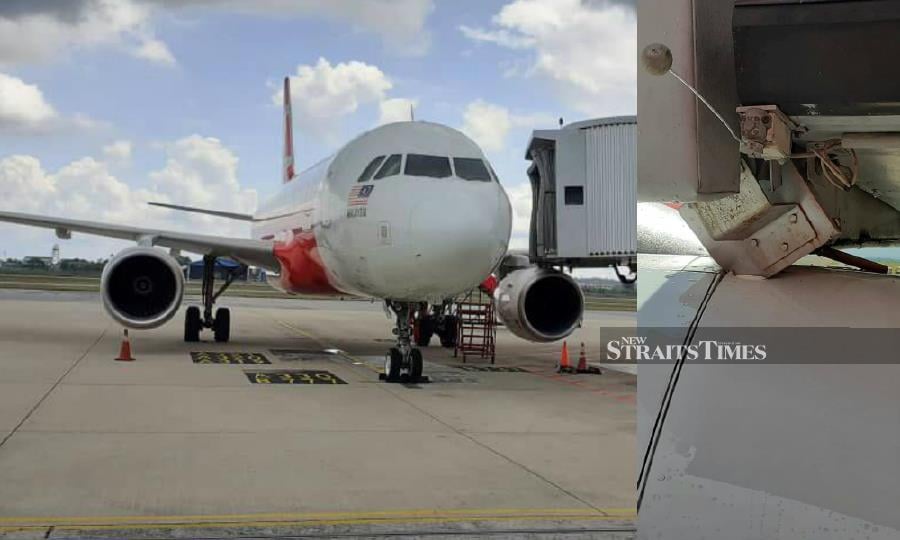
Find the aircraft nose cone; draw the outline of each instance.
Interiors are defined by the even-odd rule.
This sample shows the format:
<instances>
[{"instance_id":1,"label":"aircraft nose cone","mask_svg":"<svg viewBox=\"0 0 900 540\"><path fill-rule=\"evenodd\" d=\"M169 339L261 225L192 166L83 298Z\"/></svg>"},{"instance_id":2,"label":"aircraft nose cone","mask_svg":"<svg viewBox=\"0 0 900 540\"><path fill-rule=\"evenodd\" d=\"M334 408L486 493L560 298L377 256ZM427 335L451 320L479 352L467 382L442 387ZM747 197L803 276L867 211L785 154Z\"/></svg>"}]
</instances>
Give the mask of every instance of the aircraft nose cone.
<instances>
[{"instance_id":1,"label":"aircraft nose cone","mask_svg":"<svg viewBox=\"0 0 900 540\"><path fill-rule=\"evenodd\" d=\"M476 285L486 278L506 251L509 235L510 222L509 207L499 188L476 191L463 186L458 192L419 201L411 216L410 229L413 240L415 263L423 280L430 282L427 286L437 286L446 291L461 292ZM471 186L485 188L490 186Z\"/></svg>"}]
</instances>

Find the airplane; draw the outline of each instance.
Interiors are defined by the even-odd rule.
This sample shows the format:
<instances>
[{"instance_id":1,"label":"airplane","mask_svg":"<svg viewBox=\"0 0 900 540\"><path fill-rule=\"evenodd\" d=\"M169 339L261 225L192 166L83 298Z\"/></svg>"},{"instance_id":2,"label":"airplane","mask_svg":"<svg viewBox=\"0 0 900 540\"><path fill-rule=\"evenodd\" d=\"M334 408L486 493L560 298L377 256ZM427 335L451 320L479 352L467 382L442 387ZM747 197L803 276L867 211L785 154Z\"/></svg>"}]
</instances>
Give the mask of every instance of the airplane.
<instances>
[{"instance_id":1,"label":"airplane","mask_svg":"<svg viewBox=\"0 0 900 540\"><path fill-rule=\"evenodd\" d=\"M212 329L215 341L226 342L230 339L230 309L213 305L231 282L230 277L215 291L215 262L222 256L278 274L269 284L288 293L323 296L352 296L383 299L396 318L396 343L385 355L384 373L388 380L419 380L424 360L420 349L437 333L443 346L455 346L457 329L451 301L460 294L480 286L495 296L499 316L513 334L528 340L546 342L564 338L580 325L584 308L582 291L570 276L555 269L531 265L526 256L508 253L512 207L499 179L479 146L462 132L437 123L413 121L386 124L359 135L336 152L296 175L294 169L293 134L289 77L284 79L284 108L283 187L252 215L163 203L150 203L156 206L250 222L252 238L222 237L0 211L0 221L54 229L62 240L77 232L135 241L137 245L123 249L108 261L101 276L101 300L110 317L129 329L152 329L172 319L182 303L184 288L182 271L172 255L183 250L203 255L202 306L187 306L184 321L184 341L197 342L203 329Z\"/></svg>"}]
</instances>

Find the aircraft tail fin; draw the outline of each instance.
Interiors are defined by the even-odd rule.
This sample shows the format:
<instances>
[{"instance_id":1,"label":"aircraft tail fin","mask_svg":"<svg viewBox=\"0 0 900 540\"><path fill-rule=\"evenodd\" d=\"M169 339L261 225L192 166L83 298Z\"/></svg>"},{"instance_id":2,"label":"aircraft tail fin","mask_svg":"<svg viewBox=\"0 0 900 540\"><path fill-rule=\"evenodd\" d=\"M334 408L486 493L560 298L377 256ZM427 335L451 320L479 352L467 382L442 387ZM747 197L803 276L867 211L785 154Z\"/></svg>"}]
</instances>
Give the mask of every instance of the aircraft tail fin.
<instances>
[{"instance_id":1,"label":"aircraft tail fin","mask_svg":"<svg viewBox=\"0 0 900 540\"><path fill-rule=\"evenodd\" d=\"M284 77L284 138L283 161L283 182L286 183L292 180L294 176L294 156L292 118L291 106L290 83L289 77Z\"/></svg>"}]
</instances>

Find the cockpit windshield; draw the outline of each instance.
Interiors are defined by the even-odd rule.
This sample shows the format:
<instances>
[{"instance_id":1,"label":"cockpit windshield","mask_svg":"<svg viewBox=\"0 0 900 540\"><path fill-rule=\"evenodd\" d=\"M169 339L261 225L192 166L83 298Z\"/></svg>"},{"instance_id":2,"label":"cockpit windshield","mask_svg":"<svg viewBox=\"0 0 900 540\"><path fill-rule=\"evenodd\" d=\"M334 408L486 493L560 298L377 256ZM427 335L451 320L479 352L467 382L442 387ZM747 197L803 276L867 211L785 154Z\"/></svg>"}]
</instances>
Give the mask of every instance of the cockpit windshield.
<instances>
[{"instance_id":1,"label":"cockpit windshield","mask_svg":"<svg viewBox=\"0 0 900 540\"><path fill-rule=\"evenodd\" d=\"M491 176L483 160L475 158L461 158L455 157L453 160L456 176L463 179L473 181L480 181L491 182Z\"/></svg>"},{"instance_id":2,"label":"cockpit windshield","mask_svg":"<svg viewBox=\"0 0 900 540\"><path fill-rule=\"evenodd\" d=\"M377 156L367 165L358 178L357 182L366 182L400 174L402 169L404 175L435 178L446 178L455 176L463 180L485 182L497 181L497 177L489 163L479 158L450 157L433 155L409 154L405 156L405 164L403 154L393 154L389 156Z\"/></svg>"},{"instance_id":3,"label":"cockpit windshield","mask_svg":"<svg viewBox=\"0 0 900 540\"><path fill-rule=\"evenodd\" d=\"M404 174L411 176L421 176L439 178L444 178L452 175L449 157L414 154L407 155Z\"/></svg>"},{"instance_id":4,"label":"cockpit windshield","mask_svg":"<svg viewBox=\"0 0 900 540\"><path fill-rule=\"evenodd\" d=\"M376 180L389 176L398 175L401 169L401 163L402 155L398 154L393 154L385 160L383 165L374 178Z\"/></svg>"},{"instance_id":5,"label":"cockpit windshield","mask_svg":"<svg viewBox=\"0 0 900 540\"><path fill-rule=\"evenodd\" d=\"M363 171L358 179L358 182L365 182L371 179L378 167L384 159L385 156L382 155L375 158L369 163Z\"/></svg>"}]
</instances>

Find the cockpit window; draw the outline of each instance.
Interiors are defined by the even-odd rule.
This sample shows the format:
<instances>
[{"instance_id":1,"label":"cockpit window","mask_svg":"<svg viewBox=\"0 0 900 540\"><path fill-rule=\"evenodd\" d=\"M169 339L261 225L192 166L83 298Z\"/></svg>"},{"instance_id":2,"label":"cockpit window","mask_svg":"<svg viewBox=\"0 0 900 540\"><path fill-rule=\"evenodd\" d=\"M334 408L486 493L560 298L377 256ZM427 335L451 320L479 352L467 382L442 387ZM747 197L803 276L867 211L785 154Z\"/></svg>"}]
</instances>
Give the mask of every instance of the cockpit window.
<instances>
[{"instance_id":1,"label":"cockpit window","mask_svg":"<svg viewBox=\"0 0 900 540\"><path fill-rule=\"evenodd\" d=\"M385 156L382 155L375 158L369 163L363 171L358 179L358 182L364 182L370 180L372 176L378 168L378 167L384 159Z\"/></svg>"},{"instance_id":2,"label":"cockpit window","mask_svg":"<svg viewBox=\"0 0 900 540\"><path fill-rule=\"evenodd\" d=\"M399 154L393 154L386 159L379 171L375 174L374 179L377 180L385 177L399 174L401 169L401 160L402 156Z\"/></svg>"},{"instance_id":3,"label":"cockpit window","mask_svg":"<svg viewBox=\"0 0 900 540\"><path fill-rule=\"evenodd\" d=\"M453 160L456 176L466 180L490 182L492 178L482 159L472 158L458 158L453 158Z\"/></svg>"},{"instance_id":4,"label":"cockpit window","mask_svg":"<svg viewBox=\"0 0 900 540\"><path fill-rule=\"evenodd\" d=\"M452 175L449 157L413 154L409 154L406 159L405 174L412 176L421 176L439 178L444 178Z\"/></svg>"},{"instance_id":5,"label":"cockpit window","mask_svg":"<svg viewBox=\"0 0 900 540\"><path fill-rule=\"evenodd\" d=\"M494 181L499 183L499 179L495 171L492 166L488 162L488 167L492 176Z\"/></svg>"}]
</instances>

